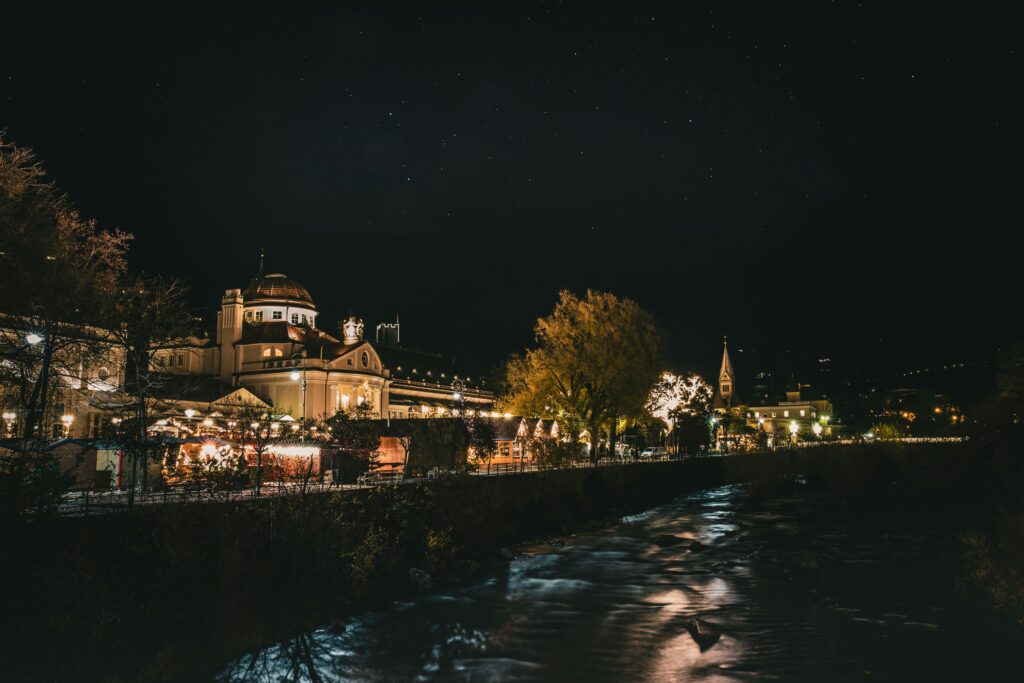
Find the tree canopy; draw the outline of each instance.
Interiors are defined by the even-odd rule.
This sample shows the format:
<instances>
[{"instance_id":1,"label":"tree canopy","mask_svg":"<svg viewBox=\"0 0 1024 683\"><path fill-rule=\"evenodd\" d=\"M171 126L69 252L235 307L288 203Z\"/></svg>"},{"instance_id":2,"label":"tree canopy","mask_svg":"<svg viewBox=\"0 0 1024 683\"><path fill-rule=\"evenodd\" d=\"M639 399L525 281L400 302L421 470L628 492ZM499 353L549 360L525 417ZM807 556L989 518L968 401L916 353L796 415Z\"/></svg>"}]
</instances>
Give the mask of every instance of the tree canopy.
<instances>
[{"instance_id":1,"label":"tree canopy","mask_svg":"<svg viewBox=\"0 0 1024 683\"><path fill-rule=\"evenodd\" d=\"M616 424L621 419L641 419L644 415L647 398L662 369L663 336L652 316L635 302L612 294L588 290L583 298L563 290L552 314L538 320L535 329L536 347L512 358L507 365L508 393L502 401L507 409L523 415L559 419L568 429L563 432L575 438L584 427L590 434L591 444L597 444L602 428L610 429L610 441L614 443Z\"/></svg>"}]
</instances>

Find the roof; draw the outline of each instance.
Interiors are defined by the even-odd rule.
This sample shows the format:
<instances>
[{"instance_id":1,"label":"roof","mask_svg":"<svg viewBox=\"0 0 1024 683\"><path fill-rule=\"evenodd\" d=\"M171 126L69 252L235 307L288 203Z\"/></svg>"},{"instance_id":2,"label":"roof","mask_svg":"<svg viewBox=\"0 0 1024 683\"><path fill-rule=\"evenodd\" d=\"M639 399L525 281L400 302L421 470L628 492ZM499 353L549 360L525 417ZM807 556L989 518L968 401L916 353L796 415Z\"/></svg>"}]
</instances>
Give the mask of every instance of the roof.
<instances>
[{"instance_id":1,"label":"roof","mask_svg":"<svg viewBox=\"0 0 1024 683\"><path fill-rule=\"evenodd\" d=\"M242 344L271 343L292 343L310 346L321 344L343 346L336 338L321 330L301 325L295 325L285 321L269 321L271 322L244 323L241 337L237 343Z\"/></svg>"},{"instance_id":2,"label":"roof","mask_svg":"<svg viewBox=\"0 0 1024 683\"><path fill-rule=\"evenodd\" d=\"M306 288L296 281L281 273L274 273L256 278L243 294L246 303L265 301L285 301L306 303L311 307L316 308L311 296Z\"/></svg>"},{"instance_id":3,"label":"roof","mask_svg":"<svg viewBox=\"0 0 1024 683\"><path fill-rule=\"evenodd\" d=\"M727 344L723 343L723 359L719 377L726 376L732 379L735 377L728 352Z\"/></svg>"},{"instance_id":4,"label":"roof","mask_svg":"<svg viewBox=\"0 0 1024 683\"><path fill-rule=\"evenodd\" d=\"M215 377L209 376L164 373L152 376L148 393L149 397L160 400L177 401L185 401L201 403L212 403L242 389L231 385Z\"/></svg>"}]
</instances>

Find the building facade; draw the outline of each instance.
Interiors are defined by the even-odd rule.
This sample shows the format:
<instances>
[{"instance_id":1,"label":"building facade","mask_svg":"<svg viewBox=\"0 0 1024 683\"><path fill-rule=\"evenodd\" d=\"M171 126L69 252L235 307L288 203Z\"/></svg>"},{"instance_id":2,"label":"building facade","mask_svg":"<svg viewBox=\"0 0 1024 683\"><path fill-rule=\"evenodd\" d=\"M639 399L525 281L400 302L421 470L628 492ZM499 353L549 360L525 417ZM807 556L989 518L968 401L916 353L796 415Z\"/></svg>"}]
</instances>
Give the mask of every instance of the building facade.
<instances>
[{"instance_id":1,"label":"building facade","mask_svg":"<svg viewBox=\"0 0 1024 683\"><path fill-rule=\"evenodd\" d=\"M282 273L258 274L247 289L226 289L217 316L215 337L207 339L194 338L156 352L152 361L161 372L215 378L226 387L244 388L271 406L274 413L312 421L362 406L375 416L396 419L443 415L460 410L491 410L494 395L474 385L471 377L461 376L444 356L401 346L399 322L379 325L374 343L365 338L363 321L351 315L340 324L337 337L319 327L319 311L310 293L300 284Z\"/></svg>"}]
</instances>

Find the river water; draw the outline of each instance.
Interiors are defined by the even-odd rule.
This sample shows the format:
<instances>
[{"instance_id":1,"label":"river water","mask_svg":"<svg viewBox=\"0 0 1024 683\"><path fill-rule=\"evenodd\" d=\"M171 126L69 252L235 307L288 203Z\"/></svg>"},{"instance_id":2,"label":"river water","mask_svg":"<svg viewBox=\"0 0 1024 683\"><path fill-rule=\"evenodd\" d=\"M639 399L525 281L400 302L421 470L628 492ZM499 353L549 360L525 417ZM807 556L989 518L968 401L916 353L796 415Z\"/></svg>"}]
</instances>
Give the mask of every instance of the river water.
<instances>
[{"instance_id":1,"label":"river water","mask_svg":"<svg viewBox=\"0 0 1024 683\"><path fill-rule=\"evenodd\" d=\"M962 604L954 592L948 533L900 530L878 514L844 512L815 495L801 494L751 504L740 488L724 487L696 493L601 529L516 549L517 555L500 573L456 589L378 607L335 625L304 634L231 663L220 677L224 681L519 681L978 680L1019 676L1017 658L1024 645L1022 632Z\"/></svg>"}]
</instances>

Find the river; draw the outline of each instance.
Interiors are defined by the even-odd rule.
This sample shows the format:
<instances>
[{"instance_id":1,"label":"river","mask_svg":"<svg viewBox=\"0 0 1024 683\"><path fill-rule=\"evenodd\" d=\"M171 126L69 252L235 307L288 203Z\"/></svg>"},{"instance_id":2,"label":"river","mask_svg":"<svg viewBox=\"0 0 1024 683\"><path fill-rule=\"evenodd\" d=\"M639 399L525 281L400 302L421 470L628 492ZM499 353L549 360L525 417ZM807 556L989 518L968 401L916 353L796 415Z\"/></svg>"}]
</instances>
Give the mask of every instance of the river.
<instances>
[{"instance_id":1,"label":"river","mask_svg":"<svg viewBox=\"0 0 1024 683\"><path fill-rule=\"evenodd\" d=\"M517 554L501 571L459 588L383 605L231 662L220 676L221 681L528 681L975 680L1008 675L1016 670L1024 633L962 602L955 592L950 533L899 528L879 513L845 511L815 495L801 493L754 503L737 486L703 491L599 529L515 549Z\"/></svg>"}]
</instances>

